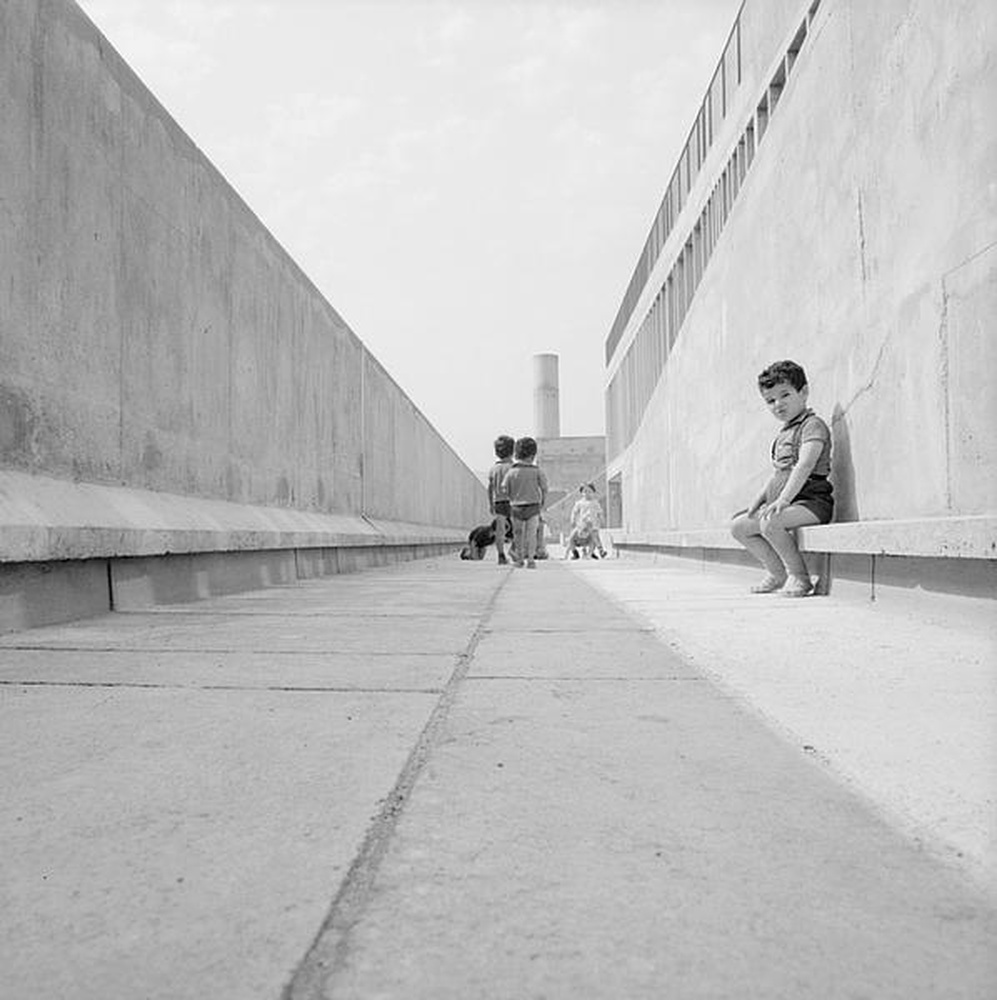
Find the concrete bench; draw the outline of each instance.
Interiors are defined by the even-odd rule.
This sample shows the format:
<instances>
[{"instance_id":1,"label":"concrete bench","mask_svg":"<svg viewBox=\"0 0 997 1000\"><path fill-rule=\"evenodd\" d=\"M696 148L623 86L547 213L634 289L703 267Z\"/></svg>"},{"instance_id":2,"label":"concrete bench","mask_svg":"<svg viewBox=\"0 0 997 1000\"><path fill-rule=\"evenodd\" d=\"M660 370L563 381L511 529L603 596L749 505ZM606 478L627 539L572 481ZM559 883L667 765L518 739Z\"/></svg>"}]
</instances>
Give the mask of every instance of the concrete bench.
<instances>
[{"instance_id":1,"label":"concrete bench","mask_svg":"<svg viewBox=\"0 0 997 1000\"><path fill-rule=\"evenodd\" d=\"M835 523L798 529L798 541L801 551L817 553L846 553L938 558L956 557L990 559L997 558L997 517L989 515L898 520L878 520ZM637 546L660 548L741 549L726 527L718 527L634 534L621 529L605 529L618 547Z\"/></svg>"},{"instance_id":2,"label":"concrete bench","mask_svg":"<svg viewBox=\"0 0 997 1000\"><path fill-rule=\"evenodd\" d=\"M874 597L876 586L926 587L977 597L997 597L997 515L893 520L876 520L836 523L798 529L798 543L813 573L820 578L819 591L828 593L834 580L853 580L869 587ZM659 532L630 532L623 529L606 529L605 533L619 551L652 552L717 561L754 563L724 526Z\"/></svg>"}]
</instances>

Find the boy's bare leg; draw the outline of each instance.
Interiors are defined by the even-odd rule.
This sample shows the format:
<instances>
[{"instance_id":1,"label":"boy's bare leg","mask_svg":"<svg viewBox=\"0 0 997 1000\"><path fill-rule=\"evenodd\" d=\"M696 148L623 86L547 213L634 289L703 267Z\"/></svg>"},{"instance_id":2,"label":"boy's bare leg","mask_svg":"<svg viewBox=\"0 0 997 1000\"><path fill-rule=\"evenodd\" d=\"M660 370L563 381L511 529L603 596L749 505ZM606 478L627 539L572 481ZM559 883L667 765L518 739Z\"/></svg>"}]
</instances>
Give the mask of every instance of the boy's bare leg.
<instances>
[{"instance_id":1,"label":"boy's bare leg","mask_svg":"<svg viewBox=\"0 0 997 1000\"><path fill-rule=\"evenodd\" d=\"M807 508L800 505L790 505L777 514L763 519L760 523L763 539L773 548L791 576L810 583L810 577L792 531L797 528L821 523L819 517Z\"/></svg>"},{"instance_id":2,"label":"boy's bare leg","mask_svg":"<svg viewBox=\"0 0 997 1000\"><path fill-rule=\"evenodd\" d=\"M505 562L505 539L507 528L507 521L504 515L500 514L495 514L495 544L499 562Z\"/></svg>"},{"instance_id":3,"label":"boy's bare leg","mask_svg":"<svg viewBox=\"0 0 997 1000\"><path fill-rule=\"evenodd\" d=\"M777 551L761 534L762 528L759 520L744 514L734 519L731 525L731 533L763 566L768 574L768 579L761 584L768 589L777 589L785 582L787 570ZM770 582L772 587L766 587Z\"/></svg>"},{"instance_id":4,"label":"boy's bare leg","mask_svg":"<svg viewBox=\"0 0 997 1000\"><path fill-rule=\"evenodd\" d=\"M534 561L536 555L537 545L537 534L539 523L539 515L534 515L525 522L525 551L528 564Z\"/></svg>"},{"instance_id":5,"label":"boy's bare leg","mask_svg":"<svg viewBox=\"0 0 997 1000\"><path fill-rule=\"evenodd\" d=\"M545 534L546 532L545 523L541 515L538 515L537 529L536 534L536 545L535 554L537 559L547 559Z\"/></svg>"},{"instance_id":6,"label":"boy's bare leg","mask_svg":"<svg viewBox=\"0 0 997 1000\"><path fill-rule=\"evenodd\" d=\"M523 562L525 522L519 518L514 516L512 519L513 533L513 549L511 555L513 562L518 566L522 566Z\"/></svg>"}]
</instances>

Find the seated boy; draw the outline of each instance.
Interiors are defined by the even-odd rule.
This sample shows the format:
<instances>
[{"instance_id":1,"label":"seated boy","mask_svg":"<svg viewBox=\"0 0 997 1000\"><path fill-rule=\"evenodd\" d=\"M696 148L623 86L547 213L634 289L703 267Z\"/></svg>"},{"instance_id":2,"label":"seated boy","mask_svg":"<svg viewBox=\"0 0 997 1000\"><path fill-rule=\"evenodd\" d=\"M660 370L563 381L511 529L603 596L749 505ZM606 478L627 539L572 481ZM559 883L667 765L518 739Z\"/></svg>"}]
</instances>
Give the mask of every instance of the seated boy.
<instances>
[{"instance_id":1,"label":"seated boy","mask_svg":"<svg viewBox=\"0 0 997 1000\"><path fill-rule=\"evenodd\" d=\"M831 435L826 423L807 406L809 388L803 367L789 360L773 363L758 376L758 386L764 402L782 426L771 447L772 473L766 484L745 512L736 515L731 525L732 534L767 570L763 580L750 589L755 593L768 593L781 590L786 597L803 597L813 593L814 586L795 539L794 529L830 522L833 511L832 486L828 479L830 469Z\"/></svg>"}]
</instances>

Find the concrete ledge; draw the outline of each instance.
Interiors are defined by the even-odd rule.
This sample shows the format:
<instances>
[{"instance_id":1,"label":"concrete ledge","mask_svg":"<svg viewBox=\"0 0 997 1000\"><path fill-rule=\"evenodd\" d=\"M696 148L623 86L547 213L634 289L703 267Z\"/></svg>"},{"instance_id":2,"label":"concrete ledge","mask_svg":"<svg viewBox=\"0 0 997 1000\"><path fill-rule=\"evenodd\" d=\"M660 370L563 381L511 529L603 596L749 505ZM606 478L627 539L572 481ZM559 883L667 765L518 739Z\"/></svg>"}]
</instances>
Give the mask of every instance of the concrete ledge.
<instances>
[{"instance_id":1,"label":"concrete ledge","mask_svg":"<svg viewBox=\"0 0 997 1000\"><path fill-rule=\"evenodd\" d=\"M354 515L335 515L249 505L121 487L80 483L6 470L0 471L0 563L24 563L166 555L171 554L325 548L455 544L465 541L467 528L449 528L369 519Z\"/></svg>"},{"instance_id":2,"label":"concrete ledge","mask_svg":"<svg viewBox=\"0 0 997 1000\"><path fill-rule=\"evenodd\" d=\"M221 595L239 593L293 583L303 579L311 579L442 554L456 547L451 544L444 544L348 547L313 549L213 552L110 560L108 564L112 607L120 611L191 602Z\"/></svg>"},{"instance_id":3,"label":"concrete ledge","mask_svg":"<svg viewBox=\"0 0 997 1000\"><path fill-rule=\"evenodd\" d=\"M997 558L997 516L982 516L880 521L863 521L831 524L800 529L801 547L812 552L847 553L935 558L959 558L990 559Z\"/></svg>"},{"instance_id":4,"label":"concrete ledge","mask_svg":"<svg viewBox=\"0 0 997 1000\"><path fill-rule=\"evenodd\" d=\"M991 600L997 597L997 518L990 516L839 523L799 529L799 541L810 575L816 578L817 594L849 592L864 599L880 600L887 594L915 590ZM701 561L704 565L719 562L757 567L753 558L733 539L725 527L653 533L629 533L618 528L606 531L618 552Z\"/></svg>"},{"instance_id":5,"label":"concrete ledge","mask_svg":"<svg viewBox=\"0 0 997 1000\"><path fill-rule=\"evenodd\" d=\"M466 528L450 528L248 505L120 487L73 482L0 470L0 632L74 620L106 612L185 602L448 553L466 541Z\"/></svg>"},{"instance_id":6,"label":"concrete ledge","mask_svg":"<svg viewBox=\"0 0 997 1000\"><path fill-rule=\"evenodd\" d=\"M981 515L964 517L846 522L799 529L799 543L802 551L817 553L843 553L941 558L997 559L997 515ZM687 549L741 549L726 527L646 533L629 533L622 529L606 529L615 546Z\"/></svg>"},{"instance_id":7,"label":"concrete ledge","mask_svg":"<svg viewBox=\"0 0 997 1000\"><path fill-rule=\"evenodd\" d=\"M92 559L52 562L0 563L0 633L65 622L112 612L191 602L207 598L289 584L308 579L453 553L458 546L451 541L420 544L390 544L283 550L277 549L192 553L107 559Z\"/></svg>"}]
</instances>

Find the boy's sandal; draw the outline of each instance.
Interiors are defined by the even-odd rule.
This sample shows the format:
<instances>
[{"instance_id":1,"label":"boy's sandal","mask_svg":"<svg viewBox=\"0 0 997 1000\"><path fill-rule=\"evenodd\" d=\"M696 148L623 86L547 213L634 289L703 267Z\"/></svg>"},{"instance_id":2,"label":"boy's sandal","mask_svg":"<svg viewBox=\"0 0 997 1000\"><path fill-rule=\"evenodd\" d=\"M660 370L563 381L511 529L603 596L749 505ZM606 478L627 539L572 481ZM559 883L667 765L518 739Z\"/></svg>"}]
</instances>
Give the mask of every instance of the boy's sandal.
<instances>
[{"instance_id":1,"label":"boy's sandal","mask_svg":"<svg viewBox=\"0 0 997 1000\"><path fill-rule=\"evenodd\" d=\"M815 589L813 582L805 578L797 578L793 577L791 583L783 589L783 595L789 597L795 598L809 596Z\"/></svg>"},{"instance_id":2,"label":"boy's sandal","mask_svg":"<svg viewBox=\"0 0 997 1000\"><path fill-rule=\"evenodd\" d=\"M785 583L785 579L780 579L770 575L764 578L762 582L749 588L751 593L758 594L772 593L781 589Z\"/></svg>"}]
</instances>

